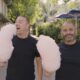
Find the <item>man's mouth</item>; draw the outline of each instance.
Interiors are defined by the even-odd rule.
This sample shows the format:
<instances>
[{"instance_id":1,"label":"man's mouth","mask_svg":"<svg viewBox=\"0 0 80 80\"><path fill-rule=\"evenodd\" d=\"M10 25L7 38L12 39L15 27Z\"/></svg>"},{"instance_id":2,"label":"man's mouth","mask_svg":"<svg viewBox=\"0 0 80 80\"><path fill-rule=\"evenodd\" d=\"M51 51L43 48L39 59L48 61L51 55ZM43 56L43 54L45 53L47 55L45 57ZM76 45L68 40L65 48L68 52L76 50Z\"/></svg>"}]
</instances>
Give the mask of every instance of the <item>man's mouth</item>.
<instances>
[{"instance_id":1,"label":"man's mouth","mask_svg":"<svg viewBox=\"0 0 80 80\"><path fill-rule=\"evenodd\" d=\"M71 34L67 34L69 35L65 35L65 37L70 37L74 35Z\"/></svg>"},{"instance_id":2,"label":"man's mouth","mask_svg":"<svg viewBox=\"0 0 80 80\"><path fill-rule=\"evenodd\" d=\"M20 28L17 28L18 31Z\"/></svg>"}]
</instances>

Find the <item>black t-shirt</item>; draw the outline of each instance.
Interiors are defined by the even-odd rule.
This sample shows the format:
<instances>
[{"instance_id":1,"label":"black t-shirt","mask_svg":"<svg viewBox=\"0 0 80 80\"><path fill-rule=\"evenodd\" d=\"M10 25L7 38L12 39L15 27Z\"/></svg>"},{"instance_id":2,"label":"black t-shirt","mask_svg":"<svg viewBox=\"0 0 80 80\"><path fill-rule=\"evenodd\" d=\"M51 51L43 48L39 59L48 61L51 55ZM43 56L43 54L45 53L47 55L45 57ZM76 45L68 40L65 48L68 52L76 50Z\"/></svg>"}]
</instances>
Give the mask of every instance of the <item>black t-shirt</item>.
<instances>
[{"instance_id":1,"label":"black t-shirt","mask_svg":"<svg viewBox=\"0 0 80 80\"><path fill-rule=\"evenodd\" d=\"M80 80L80 42L76 42L76 44L69 46L71 45L67 45L63 43L62 43L59 45L60 47L62 62L61 60L61 65L60 69L56 72L56 80Z\"/></svg>"},{"instance_id":2,"label":"black t-shirt","mask_svg":"<svg viewBox=\"0 0 80 80\"><path fill-rule=\"evenodd\" d=\"M30 36L29 37L25 39L21 39L16 36L13 38L13 43L14 49L11 57L8 63L7 73L6 80L34 80L35 79L34 70L34 61L35 57L39 57L39 54L36 47L37 40Z\"/></svg>"}]
</instances>

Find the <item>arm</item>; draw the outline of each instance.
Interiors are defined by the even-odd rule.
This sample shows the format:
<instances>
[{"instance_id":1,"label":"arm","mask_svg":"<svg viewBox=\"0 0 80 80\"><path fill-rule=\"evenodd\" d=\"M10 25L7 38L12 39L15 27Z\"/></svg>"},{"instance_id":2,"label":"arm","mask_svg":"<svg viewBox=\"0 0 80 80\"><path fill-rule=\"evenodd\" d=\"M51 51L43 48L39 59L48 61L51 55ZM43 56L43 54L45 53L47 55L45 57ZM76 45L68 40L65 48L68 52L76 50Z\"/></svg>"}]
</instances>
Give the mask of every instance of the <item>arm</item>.
<instances>
[{"instance_id":1,"label":"arm","mask_svg":"<svg viewBox=\"0 0 80 80\"><path fill-rule=\"evenodd\" d=\"M36 57L37 70L38 75L37 79L38 78L37 80L42 80L42 73L43 75L42 65L41 58L40 57Z\"/></svg>"}]
</instances>

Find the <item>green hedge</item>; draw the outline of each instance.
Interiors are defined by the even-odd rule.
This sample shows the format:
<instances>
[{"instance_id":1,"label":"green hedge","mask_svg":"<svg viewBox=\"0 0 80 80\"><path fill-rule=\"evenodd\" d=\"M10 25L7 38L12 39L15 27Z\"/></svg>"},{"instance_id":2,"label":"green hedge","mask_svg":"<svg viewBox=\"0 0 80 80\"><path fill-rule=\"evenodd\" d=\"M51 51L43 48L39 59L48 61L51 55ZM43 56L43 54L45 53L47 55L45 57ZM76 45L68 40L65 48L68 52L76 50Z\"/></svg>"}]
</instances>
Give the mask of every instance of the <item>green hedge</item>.
<instances>
[{"instance_id":1,"label":"green hedge","mask_svg":"<svg viewBox=\"0 0 80 80\"><path fill-rule=\"evenodd\" d=\"M60 30L58 26L59 25L55 26L57 24L49 23L44 23L42 24L37 26L36 29L36 35L38 36L42 34L47 35L51 37L57 41L55 42L60 42L60 35L59 37Z\"/></svg>"}]
</instances>

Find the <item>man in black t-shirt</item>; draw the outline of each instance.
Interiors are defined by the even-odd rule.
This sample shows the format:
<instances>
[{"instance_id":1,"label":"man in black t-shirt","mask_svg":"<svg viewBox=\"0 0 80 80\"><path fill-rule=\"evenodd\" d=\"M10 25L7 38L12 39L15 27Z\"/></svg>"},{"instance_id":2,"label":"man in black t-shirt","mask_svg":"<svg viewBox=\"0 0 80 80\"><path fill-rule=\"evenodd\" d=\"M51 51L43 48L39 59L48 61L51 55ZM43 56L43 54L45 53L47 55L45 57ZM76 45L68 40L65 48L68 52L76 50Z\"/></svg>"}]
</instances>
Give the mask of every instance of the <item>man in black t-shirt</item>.
<instances>
[{"instance_id":1,"label":"man in black t-shirt","mask_svg":"<svg viewBox=\"0 0 80 80\"><path fill-rule=\"evenodd\" d=\"M42 80L42 69L40 57L36 47L37 40L34 38L30 36L29 32L30 28L29 25L29 21L27 17L23 16L19 16L16 20L15 25L16 25L17 33L16 37L15 35L12 41L13 43L14 48L11 58L9 60L8 64L7 73L6 80L35 80L35 78L34 71L35 73L34 66L34 59L36 58L37 67L38 79L36 80Z\"/></svg>"},{"instance_id":2,"label":"man in black t-shirt","mask_svg":"<svg viewBox=\"0 0 80 80\"><path fill-rule=\"evenodd\" d=\"M76 40L77 33L75 32L77 31L76 28L72 22L64 22L64 23L61 28L61 35L63 39L63 40L62 44L61 42L59 46L60 48L61 56L62 60L61 61L61 65L60 69L56 72L56 80L80 80L80 42Z\"/></svg>"}]
</instances>

